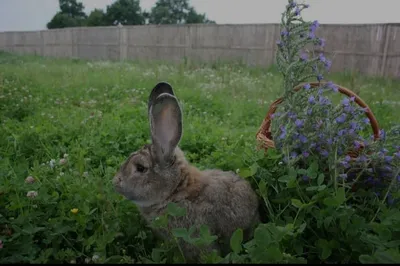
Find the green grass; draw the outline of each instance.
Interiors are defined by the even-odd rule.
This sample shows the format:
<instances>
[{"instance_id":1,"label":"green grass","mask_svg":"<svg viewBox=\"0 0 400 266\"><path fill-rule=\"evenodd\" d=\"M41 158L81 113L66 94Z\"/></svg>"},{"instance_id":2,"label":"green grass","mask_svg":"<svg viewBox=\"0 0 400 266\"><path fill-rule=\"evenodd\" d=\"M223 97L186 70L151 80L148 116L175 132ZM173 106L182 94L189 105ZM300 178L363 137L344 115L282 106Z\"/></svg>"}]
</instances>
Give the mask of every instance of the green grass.
<instances>
[{"instance_id":1,"label":"green grass","mask_svg":"<svg viewBox=\"0 0 400 266\"><path fill-rule=\"evenodd\" d=\"M112 176L128 155L149 141L149 127L147 117L147 98L154 85L160 81L168 81L172 86L183 107L183 137L180 145L189 160L201 169L217 167L226 170L235 170L246 166L242 156L246 146L255 146L255 135L272 101L281 95L281 76L274 69L248 68L238 65L197 66L193 65L171 65L163 63L98 62L19 56L2 53L0 57L0 115L1 121L0 142L0 238L4 243L0 253L0 262L35 262L39 263L58 262L83 262L87 259L99 256L98 262L138 262L151 257L151 250L156 241L138 214L135 206L114 192L111 185ZM355 90L371 108L379 122L380 127L385 129L400 123L398 112L400 105L400 81L342 73L330 75L334 82ZM28 191L38 191L38 197L31 199L26 196ZM23 181L29 176L33 176L37 181L29 185ZM60 165L59 160L67 153L67 164ZM51 159L56 161L53 169L48 165ZM75 208L79 209L77 213L70 212Z\"/></svg>"}]
</instances>

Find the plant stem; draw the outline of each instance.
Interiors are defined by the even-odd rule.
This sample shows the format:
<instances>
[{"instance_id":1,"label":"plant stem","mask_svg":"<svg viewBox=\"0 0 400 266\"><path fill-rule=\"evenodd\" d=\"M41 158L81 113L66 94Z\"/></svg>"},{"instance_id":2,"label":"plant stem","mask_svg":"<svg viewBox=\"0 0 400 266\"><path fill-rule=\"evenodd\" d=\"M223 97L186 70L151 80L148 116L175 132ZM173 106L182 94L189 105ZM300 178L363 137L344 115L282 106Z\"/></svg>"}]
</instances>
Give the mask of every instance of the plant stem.
<instances>
[{"instance_id":1,"label":"plant stem","mask_svg":"<svg viewBox=\"0 0 400 266\"><path fill-rule=\"evenodd\" d=\"M392 187L395 184L396 180L396 179L400 172L400 168L393 177L392 181L391 182L383 199L381 203L381 205L385 202ZM377 211L376 212L374 216L370 222L371 223L375 220L381 208L381 206L380 206L379 206Z\"/></svg>"}]
</instances>

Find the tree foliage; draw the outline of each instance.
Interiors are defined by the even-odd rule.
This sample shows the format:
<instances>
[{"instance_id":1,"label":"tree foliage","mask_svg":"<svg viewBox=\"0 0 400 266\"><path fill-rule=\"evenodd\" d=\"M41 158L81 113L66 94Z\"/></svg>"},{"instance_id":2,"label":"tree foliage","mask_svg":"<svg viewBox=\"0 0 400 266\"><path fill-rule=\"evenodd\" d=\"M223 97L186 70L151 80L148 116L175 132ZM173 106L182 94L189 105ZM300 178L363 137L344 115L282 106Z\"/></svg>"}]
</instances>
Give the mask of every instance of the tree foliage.
<instances>
[{"instance_id":1,"label":"tree foliage","mask_svg":"<svg viewBox=\"0 0 400 266\"><path fill-rule=\"evenodd\" d=\"M189 6L188 0L158 0L155 5L151 10L149 17L149 24L177 24L200 23L216 23L207 19L205 14L198 14L193 7Z\"/></svg>"},{"instance_id":2,"label":"tree foliage","mask_svg":"<svg viewBox=\"0 0 400 266\"><path fill-rule=\"evenodd\" d=\"M139 0L118 0L107 6L106 17L106 21L108 25L116 25L120 23L123 25L143 25L145 22L145 20L141 9Z\"/></svg>"},{"instance_id":3,"label":"tree foliage","mask_svg":"<svg viewBox=\"0 0 400 266\"><path fill-rule=\"evenodd\" d=\"M106 21L106 16L105 12L101 9L94 9L89 15L86 21L85 25L88 26L106 26L108 25Z\"/></svg>"},{"instance_id":4,"label":"tree foliage","mask_svg":"<svg viewBox=\"0 0 400 266\"><path fill-rule=\"evenodd\" d=\"M60 28L71 27L76 27L84 25L86 20L87 16L84 11L84 7L82 3L78 3L77 0L59 0L59 5L61 11L57 12L47 25L48 29Z\"/></svg>"},{"instance_id":5,"label":"tree foliage","mask_svg":"<svg viewBox=\"0 0 400 266\"><path fill-rule=\"evenodd\" d=\"M121 24L124 25L162 24L187 24L210 23L216 23L208 19L205 14L198 13L193 7L189 5L188 0L158 0L153 8L149 12L141 9L139 0L115 0L112 4L107 6L106 10L100 9L95 9L87 16L84 10L84 5L76 0L59 0L60 11L58 11L47 25L47 29L86 26L109 26Z\"/></svg>"}]
</instances>

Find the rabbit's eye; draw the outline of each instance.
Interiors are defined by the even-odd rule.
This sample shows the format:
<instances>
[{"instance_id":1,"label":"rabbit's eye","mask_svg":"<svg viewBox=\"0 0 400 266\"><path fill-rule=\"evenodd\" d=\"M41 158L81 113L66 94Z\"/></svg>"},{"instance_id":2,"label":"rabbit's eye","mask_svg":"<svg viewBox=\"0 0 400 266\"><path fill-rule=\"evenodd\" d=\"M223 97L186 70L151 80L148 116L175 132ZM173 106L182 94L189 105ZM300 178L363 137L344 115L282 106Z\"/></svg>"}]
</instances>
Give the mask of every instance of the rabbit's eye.
<instances>
[{"instance_id":1,"label":"rabbit's eye","mask_svg":"<svg viewBox=\"0 0 400 266\"><path fill-rule=\"evenodd\" d=\"M143 165L139 164L136 165L136 170L141 173L143 173L147 170Z\"/></svg>"}]
</instances>

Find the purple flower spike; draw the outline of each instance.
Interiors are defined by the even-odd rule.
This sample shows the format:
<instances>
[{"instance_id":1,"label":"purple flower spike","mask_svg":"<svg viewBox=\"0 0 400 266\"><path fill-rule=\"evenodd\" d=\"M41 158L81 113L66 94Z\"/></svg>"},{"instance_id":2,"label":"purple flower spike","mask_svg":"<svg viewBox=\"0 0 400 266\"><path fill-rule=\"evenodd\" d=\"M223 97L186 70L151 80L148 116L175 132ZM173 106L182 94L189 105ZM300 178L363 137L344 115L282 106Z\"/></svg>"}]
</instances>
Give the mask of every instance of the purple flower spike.
<instances>
[{"instance_id":1,"label":"purple flower spike","mask_svg":"<svg viewBox=\"0 0 400 266\"><path fill-rule=\"evenodd\" d=\"M346 134L346 130L345 129L341 129L340 131L339 129L338 136L342 136Z\"/></svg>"},{"instance_id":2,"label":"purple flower spike","mask_svg":"<svg viewBox=\"0 0 400 266\"><path fill-rule=\"evenodd\" d=\"M289 32L285 30L281 32L281 36L285 37L283 36L289 36Z\"/></svg>"},{"instance_id":3,"label":"purple flower spike","mask_svg":"<svg viewBox=\"0 0 400 266\"><path fill-rule=\"evenodd\" d=\"M308 57L308 54L303 52L300 56L300 59L303 61L307 61Z\"/></svg>"},{"instance_id":4,"label":"purple flower spike","mask_svg":"<svg viewBox=\"0 0 400 266\"><path fill-rule=\"evenodd\" d=\"M332 62L330 60L326 59L325 64L324 62L325 68L327 71L331 68Z\"/></svg>"},{"instance_id":5,"label":"purple flower spike","mask_svg":"<svg viewBox=\"0 0 400 266\"><path fill-rule=\"evenodd\" d=\"M316 30L319 26L319 22L316 20L311 24L310 28L310 32L314 34Z\"/></svg>"},{"instance_id":6,"label":"purple flower spike","mask_svg":"<svg viewBox=\"0 0 400 266\"><path fill-rule=\"evenodd\" d=\"M296 7L295 14L297 16L301 15L300 14L300 10L299 7Z\"/></svg>"},{"instance_id":7,"label":"purple flower spike","mask_svg":"<svg viewBox=\"0 0 400 266\"><path fill-rule=\"evenodd\" d=\"M325 150L321 150L320 154L324 157L328 157L329 153Z\"/></svg>"},{"instance_id":8,"label":"purple flower spike","mask_svg":"<svg viewBox=\"0 0 400 266\"><path fill-rule=\"evenodd\" d=\"M283 47L284 45L282 41L279 40L276 42L279 47Z\"/></svg>"},{"instance_id":9,"label":"purple flower spike","mask_svg":"<svg viewBox=\"0 0 400 266\"><path fill-rule=\"evenodd\" d=\"M297 115L293 112L289 112L288 115L289 118L292 119L296 119L297 117Z\"/></svg>"},{"instance_id":10,"label":"purple flower spike","mask_svg":"<svg viewBox=\"0 0 400 266\"><path fill-rule=\"evenodd\" d=\"M325 56L321 53L319 55L319 60L322 62L326 62L326 60Z\"/></svg>"},{"instance_id":11,"label":"purple flower spike","mask_svg":"<svg viewBox=\"0 0 400 266\"><path fill-rule=\"evenodd\" d=\"M344 98L342 101L342 105L347 106L349 105L350 101L348 98Z\"/></svg>"},{"instance_id":12,"label":"purple flower spike","mask_svg":"<svg viewBox=\"0 0 400 266\"><path fill-rule=\"evenodd\" d=\"M340 116L336 118L336 122L340 124L345 122L345 121L347 117L347 115L345 114L341 114Z\"/></svg>"},{"instance_id":13,"label":"purple flower spike","mask_svg":"<svg viewBox=\"0 0 400 266\"><path fill-rule=\"evenodd\" d=\"M323 75L322 74L318 74L317 76L317 80L320 81L323 79Z\"/></svg>"},{"instance_id":14,"label":"purple flower spike","mask_svg":"<svg viewBox=\"0 0 400 266\"><path fill-rule=\"evenodd\" d=\"M296 158L298 156L296 152L291 152L290 157L292 158Z\"/></svg>"},{"instance_id":15,"label":"purple flower spike","mask_svg":"<svg viewBox=\"0 0 400 266\"><path fill-rule=\"evenodd\" d=\"M304 120L297 119L295 122L296 127L300 128L303 127L304 123Z\"/></svg>"},{"instance_id":16,"label":"purple flower spike","mask_svg":"<svg viewBox=\"0 0 400 266\"><path fill-rule=\"evenodd\" d=\"M319 45L322 47L324 47L326 42L326 40L322 38L320 38L319 41Z\"/></svg>"},{"instance_id":17,"label":"purple flower spike","mask_svg":"<svg viewBox=\"0 0 400 266\"><path fill-rule=\"evenodd\" d=\"M344 111L347 113L353 113L354 112L354 108L350 105L344 107Z\"/></svg>"},{"instance_id":18,"label":"purple flower spike","mask_svg":"<svg viewBox=\"0 0 400 266\"><path fill-rule=\"evenodd\" d=\"M299 139L302 143L307 143L308 140L306 136L302 135L301 136L300 134Z\"/></svg>"},{"instance_id":19,"label":"purple flower spike","mask_svg":"<svg viewBox=\"0 0 400 266\"><path fill-rule=\"evenodd\" d=\"M334 85L332 81L329 81L327 84L327 86L333 90L334 92L338 92L339 90L337 85L336 87L335 83Z\"/></svg>"},{"instance_id":20,"label":"purple flower spike","mask_svg":"<svg viewBox=\"0 0 400 266\"><path fill-rule=\"evenodd\" d=\"M314 104L315 102L315 97L312 95L311 95L308 100L308 101L310 104Z\"/></svg>"},{"instance_id":21,"label":"purple flower spike","mask_svg":"<svg viewBox=\"0 0 400 266\"><path fill-rule=\"evenodd\" d=\"M307 115L311 115L312 114L312 110L313 109L309 108L307 110Z\"/></svg>"},{"instance_id":22,"label":"purple flower spike","mask_svg":"<svg viewBox=\"0 0 400 266\"><path fill-rule=\"evenodd\" d=\"M309 83L308 83L303 86L305 90L309 90L311 87Z\"/></svg>"},{"instance_id":23,"label":"purple flower spike","mask_svg":"<svg viewBox=\"0 0 400 266\"><path fill-rule=\"evenodd\" d=\"M281 129L281 133L279 137L280 139L284 139L286 136L286 128L282 126L279 128Z\"/></svg>"},{"instance_id":24,"label":"purple flower spike","mask_svg":"<svg viewBox=\"0 0 400 266\"><path fill-rule=\"evenodd\" d=\"M367 161L367 157L364 155L362 155L356 159L357 161L362 163Z\"/></svg>"},{"instance_id":25,"label":"purple flower spike","mask_svg":"<svg viewBox=\"0 0 400 266\"><path fill-rule=\"evenodd\" d=\"M303 181L308 181L309 179L309 177L305 175L302 177Z\"/></svg>"},{"instance_id":26,"label":"purple flower spike","mask_svg":"<svg viewBox=\"0 0 400 266\"><path fill-rule=\"evenodd\" d=\"M303 151L305 152L302 152L303 157L305 158L309 157L309 153L307 151ZM399 177L400 177L400 176L399 175ZM400 182L400 181L399 180L399 182Z\"/></svg>"},{"instance_id":27,"label":"purple flower spike","mask_svg":"<svg viewBox=\"0 0 400 266\"><path fill-rule=\"evenodd\" d=\"M393 156L385 156L385 162L390 163L392 162L393 158Z\"/></svg>"},{"instance_id":28,"label":"purple flower spike","mask_svg":"<svg viewBox=\"0 0 400 266\"><path fill-rule=\"evenodd\" d=\"M308 36L309 39L314 39L315 37L315 33L314 32L310 32Z\"/></svg>"}]
</instances>

